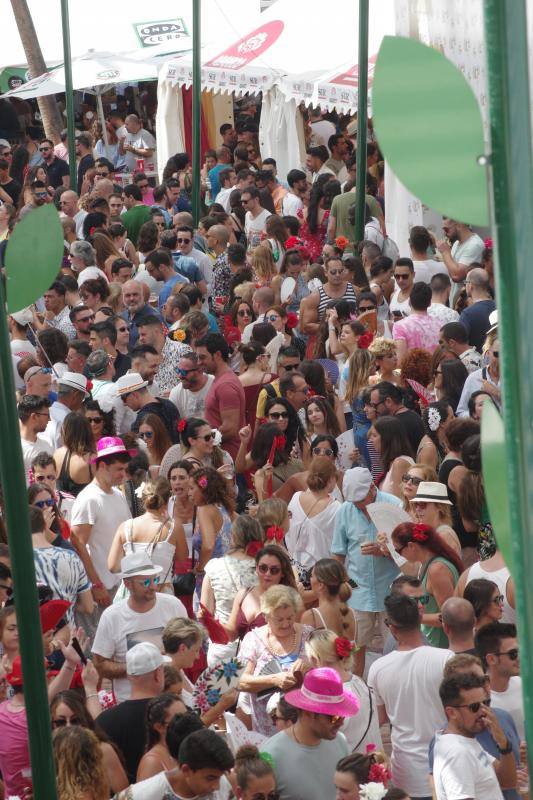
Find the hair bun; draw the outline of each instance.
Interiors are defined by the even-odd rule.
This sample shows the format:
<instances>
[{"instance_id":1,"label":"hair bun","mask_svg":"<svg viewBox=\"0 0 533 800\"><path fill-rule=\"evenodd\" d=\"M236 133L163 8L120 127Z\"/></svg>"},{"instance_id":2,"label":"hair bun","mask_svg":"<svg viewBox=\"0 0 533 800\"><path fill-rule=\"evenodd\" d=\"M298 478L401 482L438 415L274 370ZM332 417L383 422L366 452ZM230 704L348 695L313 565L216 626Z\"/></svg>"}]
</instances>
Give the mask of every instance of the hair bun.
<instances>
[{"instance_id":1,"label":"hair bun","mask_svg":"<svg viewBox=\"0 0 533 800\"><path fill-rule=\"evenodd\" d=\"M238 762L253 760L259 758L260 754L258 749L255 745L247 744L239 748L235 755L235 761Z\"/></svg>"}]
</instances>

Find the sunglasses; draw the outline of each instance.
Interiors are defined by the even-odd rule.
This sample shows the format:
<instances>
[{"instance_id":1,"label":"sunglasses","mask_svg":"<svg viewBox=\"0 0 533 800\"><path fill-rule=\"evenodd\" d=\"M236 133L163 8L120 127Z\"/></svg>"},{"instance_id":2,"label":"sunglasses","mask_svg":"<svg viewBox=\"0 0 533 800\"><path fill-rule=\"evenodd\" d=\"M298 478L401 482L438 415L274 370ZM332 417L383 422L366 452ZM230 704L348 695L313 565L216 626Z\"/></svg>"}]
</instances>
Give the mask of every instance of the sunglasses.
<instances>
[{"instance_id":1,"label":"sunglasses","mask_svg":"<svg viewBox=\"0 0 533 800\"><path fill-rule=\"evenodd\" d=\"M269 417L275 420L284 419L288 419L289 415L287 411L283 411L285 412L269 412Z\"/></svg>"},{"instance_id":2,"label":"sunglasses","mask_svg":"<svg viewBox=\"0 0 533 800\"><path fill-rule=\"evenodd\" d=\"M280 365L287 371L298 370L300 366L300 363L296 364Z\"/></svg>"},{"instance_id":3,"label":"sunglasses","mask_svg":"<svg viewBox=\"0 0 533 800\"><path fill-rule=\"evenodd\" d=\"M344 717L340 715L339 715L318 714L318 716L324 717L328 720L330 724L335 725L339 724L339 723L344 721Z\"/></svg>"},{"instance_id":4,"label":"sunglasses","mask_svg":"<svg viewBox=\"0 0 533 800\"><path fill-rule=\"evenodd\" d=\"M499 358L499 351L492 351L492 353L495 358Z\"/></svg>"},{"instance_id":5,"label":"sunglasses","mask_svg":"<svg viewBox=\"0 0 533 800\"><path fill-rule=\"evenodd\" d=\"M47 197L49 193L45 192L34 192L35 197L39 199L43 199Z\"/></svg>"},{"instance_id":6,"label":"sunglasses","mask_svg":"<svg viewBox=\"0 0 533 800\"><path fill-rule=\"evenodd\" d=\"M37 482L55 481L56 479L56 474L47 475L34 473L34 480Z\"/></svg>"},{"instance_id":7,"label":"sunglasses","mask_svg":"<svg viewBox=\"0 0 533 800\"><path fill-rule=\"evenodd\" d=\"M330 269L328 272L328 274L333 275L341 275L346 271L343 269Z\"/></svg>"},{"instance_id":8,"label":"sunglasses","mask_svg":"<svg viewBox=\"0 0 533 800\"><path fill-rule=\"evenodd\" d=\"M153 431L147 431L145 432L139 432L139 436L143 439L150 440L153 438Z\"/></svg>"},{"instance_id":9,"label":"sunglasses","mask_svg":"<svg viewBox=\"0 0 533 800\"><path fill-rule=\"evenodd\" d=\"M52 720L52 728L59 728L67 726L81 725L81 721L78 717L74 716L68 720L64 718L59 718L55 720Z\"/></svg>"},{"instance_id":10,"label":"sunglasses","mask_svg":"<svg viewBox=\"0 0 533 800\"><path fill-rule=\"evenodd\" d=\"M187 244L191 243L192 240L189 238L177 238L177 242L180 244Z\"/></svg>"},{"instance_id":11,"label":"sunglasses","mask_svg":"<svg viewBox=\"0 0 533 800\"><path fill-rule=\"evenodd\" d=\"M409 274L396 274L395 272L394 277L397 281L404 280L408 280L410 276L410 272Z\"/></svg>"},{"instance_id":12,"label":"sunglasses","mask_svg":"<svg viewBox=\"0 0 533 800\"><path fill-rule=\"evenodd\" d=\"M99 424L103 422L103 418L101 417L97 417L91 418L93 417L87 417L87 422L88 420L89 424Z\"/></svg>"},{"instance_id":13,"label":"sunglasses","mask_svg":"<svg viewBox=\"0 0 533 800\"><path fill-rule=\"evenodd\" d=\"M128 332L130 331L130 327L128 326L124 326L126 327L117 328L117 332Z\"/></svg>"},{"instance_id":14,"label":"sunglasses","mask_svg":"<svg viewBox=\"0 0 533 800\"><path fill-rule=\"evenodd\" d=\"M177 368L176 370L177 374L181 377L186 377L191 373L199 370L198 369L198 368L185 369Z\"/></svg>"},{"instance_id":15,"label":"sunglasses","mask_svg":"<svg viewBox=\"0 0 533 800\"><path fill-rule=\"evenodd\" d=\"M200 439L201 439L207 443L208 442L215 439L216 434L214 432L210 432L212 433L202 436L198 436L193 438Z\"/></svg>"},{"instance_id":16,"label":"sunglasses","mask_svg":"<svg viewBox=\"0 0 533 800\"><path fill-rule=\"evenodd\" d=\"M515 661L517 660L519 656L519 652L518 648L513 648L508 651L496 652L495 655L500 656L507 656L511 661Z\"/></svg>"},{"instance_id":17,"label":"sunglasses","mask_svg":"<svg viewBox=\"0 0 533 800\"><path fill-rule=\"evenodd\" d=\"M46 500L36 501L34 502L34 506L39 507L37 508L43 509L47 507L54 507L55 503L54 499L51 498Z\"/></svg>"},{"instance_id":18,"label":"sunglasses","mask_svg":"<svg viewBox=\"0 0 533 800\"><path fill-rule=\"evenodd\" d=\"M417 601L419 603L424 606L428 604L430 600L430 595L428 594L422 594L424 595L414 597L413 599Z\"/></svg>"},{"instance_id":19,"label":"sunglasses","mask_svg":"<svg viewBox=\"0 0 533 800\"><path fill-rule=\"evenodd\" d=\"M270 315L266 318L268 322L273 322L280 318L280 316L276 314L272 315Z\"/></svg>"},{"instance_id":20,"label":"sunglasses","mask_svg":"<svg viewBox=\"0 0 533 800\"><path fill-rule=\"evenodd\" d=\"M461 704L454 706L450 707L457 708L466 708L472 713L476 713L480 710L482 706L489 707L492 699L488 698L480 702L475 702L468 704Z\"/></svg>"},{"instance_id":21,"label":"sunglasses","mask_svg":"<svg viewBox=\"0 0 533 800\"><path fill-rule=\"evenodd\" d=\"M160 576L156 575L156 576L147 577L147 578L137 581L136 582L141 585L145 588L148 588L152 583L156 586L159 585L160 581Z\"/></svg>"},{"instance_id":22,"label":"sunglasses","mask_svg":"<svg viewBox=\"0 0 533 800\"><path fill-rule=\"evenodd\" d=\"M408 474L403 474L401 480L404 484L411 483L416 486L420 485L423 481L423 479L412 476Z\"/></svg>"},{"instance_id":23,"label":"sunglasses","mask_svg":"<svg viewBox=\"0 0 533 800\"><path fill-rule=\"evenodd\" d=\"M247 317L251 315L251 312L248 310L239 310L237 313L239 317Z\"/></svg>"},{"instance_id":24,"label":"sunglasses","mask_svg":"<svg viewBox=\"0 0 533 800\"><path fill-rule=\"evenodd\" d=\"M262 574L270 574L274 576L281 573L281 567L276 565L270 566L266 564L262 563L257 566L258 571Z\"/></svg>"},{"instance_id":25,"label":"sunglasses","mask_svg":"<svg viewBox=\"0 0 533 800\"><path fill-rule=\"evenodd\" d=\"M502 604L504 600L504 596L500 594L492 598L492 602L497 605L498 605Z\"/></svg>"},{"instance_id":26,"label":"sunglasses","mask_svg":"<svg viewBox=\"0 0 533 800\"><path fill-rule=\"evenodd\" d=\"M334 451L330 448L320 449L319 447L315 447L312 451L314 456L326 456L330 457L334 455Z\"/></svg>"},{"instance_id":27,"label":"sunglasses","mask_svg":"<svg viewBox=\"0 0 533 800\"><path fill-rule=\"evenodd\" d=\"M359 306L359 312L363 313L363 312L376 310L374 309L377 308L373 305L368 305L370 306Z\"/></svg>"}]
</instances>

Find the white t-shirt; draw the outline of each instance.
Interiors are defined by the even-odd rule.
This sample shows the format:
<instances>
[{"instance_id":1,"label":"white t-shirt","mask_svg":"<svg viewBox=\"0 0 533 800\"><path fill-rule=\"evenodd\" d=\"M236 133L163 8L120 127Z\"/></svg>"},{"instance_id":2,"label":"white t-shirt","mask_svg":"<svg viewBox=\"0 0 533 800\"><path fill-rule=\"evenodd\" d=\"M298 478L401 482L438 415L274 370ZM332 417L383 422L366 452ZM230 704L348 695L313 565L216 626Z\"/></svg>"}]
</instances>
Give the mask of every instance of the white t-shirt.
<instances>
[{"instance_id":1,"label":"white t-shirt","mask_svg":"<svg viewBox=\"0 0 533 800\"><path fill-rule=\"evenodd\" d=\"M400 290L399 288L394 290L394 291L389 304L389 311L392 315L394 311L401 311L407 317L411 312L411 308L409 298L402 301L399 300Z\"/></svg>"},{"instance_id":2,"label":"white t-shirt","mask_svg":"<svg viewBox=\"0 0 533 800\"><path fill-rule=\"evenodd\" d=\"M107 284L109 282L106 274L101 269L94 265L87 267L80 272L78 276L78 288L86 281L90 279L103 278Z\"/></svg>"},{"instance_id":3,"label":"white t-shirt","mask_svg":"<svg viewBox=\"0 0 533 800\"><path fill-rule=\"evenodd\" d=\"M462 243L458 241L454 242L451 249L451 256L457 262L468 266L473 262L481 262L481 257L484 247L483 240L476 234L474 233ZM458 282L452 280L452 288L450 298L450 303L453 304L457 295L464 286L464 279Z\"/></svg>"},{"instance_id":4,"label":"white t-shirt","mask_svg":"<svg viewBox=\"0 0 533 800\"><path fill-rule=\"evenodd\" d=\"M162 631L169 621L177 617L187 617L186 609L179 599L169 594L157 593L155 597L156 601L152 609L144 613L135 612L130 607L127 599L117 602L105 609L98 624L92 649L93 653L120 663L125 663L127 651L140 642L149 641L162 648ZM113 680L113 689L119 702L129 699L131 691L131 683L124 677Z\"/></svg>"},{"instance_id":5,"label":"white t-shirt","mask_svg":"<svg viewBox=\"0 0 533 800\"><path fill-rule=\"evenodd\" d=\"M215 202L221 204L226 212L226 213L230 213L230 197L235 187L228 187L220 190L215 199Z\"/></svg>"},{"instance_id":6,"label":"white t-shirt","mask_svg":"<svg viewBox=\"0 0 533 800\"><path fill-rule=\"evenodd\" d=\"M130 509L122 493L116 488L112 488L110 493L105 492L93 481L80 492L73 505L71 525L93 525L88 542L89 551L95 568L106 589L111 589L121 581L118 575L110 572L107 565L107 560L110 548L116 532L120 524L131 517Z\"/></svg>"},{"instance_id":7,"label":"white t-shirt","mask_svg":"<svg viewBox=\"0 0 533 800\"><path fill-rule=\"evenodd\" d=\"M301 199L290 191L283 197L282 204L282 216L297 216L297 212L303 208L303 203Z\"/></svg>"},{"instance_id":8,"label":"white t-shirt","mask_svg":"<svg viewBox=\"0 0 533 800\"><path fill-rule=\"evenodd\" d=\"M207 381L204 387L199 392L193 392L184 388L181 382L171 390L169 397L170 401L177 407L181 418L194 417L203 417L205 413L205 398L214 380L214 375L206 375Z\"/></svg>"},{"instance_id":9,"label":"white t-shirt","mask_svg":"<svg viewBox=\"0 0 533 800\"><path fill-rule=\"evenodd\" d=\"M152 171L152 163L154 166L157 164L156 141L153 135L142 127L137 133L129 133L124 127L125 144L131 145L137 149L150 149L154 151L150 157L144 157L145 167L145 172ZM127 168L132 172L136 167L137 161L140 157L129 151L125 153L124 158Z\"/></svg>"},{"instance_id":10,"label":"white t-shirt","mask_svg":"<svg viewBox=\"0 0 533 800\"><path fill-rule=\"evenodd\" d=\"M266 222L272 213L265 209L263 209L256 218L252 217L251 211L246 212L245 221L245 233L247 237L249 245L253 239L254 241L252 246L256 247L259 242L259 234L265 231Z\"/></svg>"},{"instance_id":11,"label":"white t-shirt","mask_svg":"<svg viewBox=\"0 0 533 800\"><path fill-rule=\"evenodd\" d=\"M39 453L44 452L50 455L53 455L54 451L49 441L45 438L37 434L37 438L35 442L31 442L26 440L21 437L21 442L27 486L29 483L28 473L32 461Z\"/></svg>"},{"instance_id":12,"label":"white t-shirt","mask_svg":"<svg viewBox=\"0 0 533 800\"><path fill-rule=\"evenodd\" d=\"M364 236L365 241L370 241L374 243L382 250L385 241L381 229L379 222L375 217L371 217L370 221L365 225Z\"/></svg>"},{"instance_id":13,"label":"white t-shirt","mask_svg":"<svg viewBox=\"0 0 533 800\"><path fill-rule=\"evenodd\" d=\"M415 273L415 282L423 282L429 284L434 275L441 274L449 275L448 271L444 263L433 259L428 259L426 260L419 260L413 261Z\"/></svg>"},{"instance_id":14,"label":"white t-shirt","mask_svg":"<svg viewBox=\"0 0 533 800\"><path fill-rule=\"evenodd\" d=\"M434 760L433 775L437 800L460 800L464 798L475 798L475 800L504 800L493 765L494 757L484 750L477 740L454 734L446 734L437 734L434 751Z\"/></svg>"},{"instance_id":15,"label":"white t-shirt","mask_svg":"<svg viewBox=\"0 0 533 800\"><path fill-rule=\"evenodd\" d=\"M10 342L11 354L19 359L27 355L36 356L36 350L33 344L29 340L25 339L12 339Z\"/></svg>"},{"instance_id":16,"label":"white t-shirt","mask_svg":"<svg viewBox=\"0 0 533 800\"><path fill-rule=\"evenodd\" d=\"M491 700L494 707L502 709L508 712L512 717L521 740L525 740L524 710L522 692L522 680L520 676L515 676L510 678L508 689L504 692L497 692L491 689Z\"/></svg>"},{"instance_id":17,"label":"white t-shirt","mask_svg":"<svg viewBox=\"0 0 533 800\"><path fill-rule=\"evenodd\" d=\"M402 787L410 796L423 797L431 794L428 778L428 749L435 732L446 725L446 718L439 695L439 687L442 680L444 664L454 655L451 650L422 646L408 651L394 651L378 659L371 665L368 676L368 684L374 692L377 705L384 705L392 727L391 732L392 754L391 758L392 778L394 785Z\"/></svg>"}]
</instances>

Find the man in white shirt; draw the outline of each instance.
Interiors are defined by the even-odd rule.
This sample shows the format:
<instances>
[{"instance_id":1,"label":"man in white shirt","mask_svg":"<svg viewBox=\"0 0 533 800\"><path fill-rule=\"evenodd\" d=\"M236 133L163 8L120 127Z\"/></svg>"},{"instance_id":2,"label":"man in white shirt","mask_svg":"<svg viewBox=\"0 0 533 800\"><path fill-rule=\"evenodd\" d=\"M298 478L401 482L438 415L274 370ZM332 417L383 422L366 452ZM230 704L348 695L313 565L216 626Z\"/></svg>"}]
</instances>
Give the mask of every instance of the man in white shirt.
<instances>
[{"instance_id":1,"label":"man in white shirt","mask_svg":"<svg viewBox=\"0 0 533 800\"><path fill-rule=\"evenodd\" d=\"M460 319L458 312L448 306L451 289L451 281L448 274L438 273L431 278L430 282L430 286L432 290L432 299L431 304L428 309L428 315L436 318L444 325L450 322L456 322Z\"/></svg>"},{"instance_id":2,"label":"man in white shirt","mask_svg":"<svg viewBox=\"0 0 533 800\"><path fill-rule=\"evenodd\" d=\"M313 133L314 140L318 142L318 144L326 145L330 137L336 133L335 125L331 121L322 119L322 112L319 106L315 110L310 111L311 128Z\"/></svg>"},{"instance_id":3,"label":"man in white shirt","mask_svg":"<svg viewBox=\"0 0 533 800\"><path fill-rule=\"evenodd\" d=\"M151 133L142 127L140 119L134 114L129 114L125 120L125 135L119 138L119 154L125 156L126 165L130 173L134 171L136 167L138 158L145 160L145 171L150 171L150 164L156 164L156 143L155 139Z\"/></svg>"},{"instance_id":4,"label":"man in white shirt","mask_svg":"<svg viewBox=\"0 0 533 800\"><path fill-rule=\"evenodd\" d=\"M232 166L228 166L228 168L223 170L219 173L219 180L221 188L215 199L215 202L221 204L226 212L230 213L230 204L229 202L230 196L234 189L237 181L237 177L234 169Z\"/></svg>"},{"instance_id":5,"label":"man in white shirt","mask_svg":"<svg viewBox=\"0 0 533 800\"><path fill-rule=\"evenodd\" d=\"M182 602L174 596L157 591L162 569L159 565L153 564L145 549L127 554L121 561L121 573L112 577L117 580L122 578L129 593L128 598L113 604L102 613L95 636L92 651L95 665L101 677L112 680L114 692L119 702L129 699L131 692L131 685L127 678L126 654L133 646L141 642L150 641L162 648L162 633L167 622L176 617L187 617L187 612Z\"/></svg>"},{"instance_id":6,"label":"man in white shirt","mask_svg":"<svg viewBox=\"0 0 533 800\"><path fill-rule=\"evenodd\" d=\"M329 167L325 165L329 157L329 153L325 144L307 148L306 166L312 177L312 183L315 183L319 175L328 174L335 178L336 178L336 173Z\"/></svg>"},{"instance_id":7,"label":"man in white shirt","mask_svg":"<svg viewBox=\"0 0 533 800\"><path fill-rule=\"evenodd\" d=\"M80 411L84 401L89 395L87 388L87 380L85 376L81 374L67 371L59 379L58 394L58 398L52 405L50 409L50 420L46 429L46 437L50 443L54 450L62 446L62 425L67 414L73 411Z\"/></svg>"},{"instance_id":8,"label":"man in white shirt","mask_svg":"<svg viewBox=\"0 0 533 800\"><path fill-rule=\"evenodd\" d=\"M483 240L466 225L448 218L444 218L442 227L447 240L438 240L437 247L442 256L443 261L454 284L452 292L452 302L463 287L466 276L470 266L474 262L481 262L481 258L484 248Z\"/></svg>"},{"instance_id":9,"label":"man in white shirt","mask_svg":"<svg viewBox=\"0 0 533 800\"><path fill-rule=\"evenodd\" d=\"M287 175L287 182L289 187L289 191L283 198L281 208L282 216L297 216L297 212L303 209L303 202L302 198L307 190L307 181L305 173L299 169L291 169Z\"/></svg>"},{"instance_id":10,"label":"man in white shirt","mask_svg":"<svg viewBox=\"0 0 533 800\"><path fill-rule=\"evenodd\" d=\"M465 381L459 402L457 407L456 416L469 416L468 402L472 394L477 391L482 390L489 394L496 405L500 407L501 396L500 391L499 348L499 340L496 338L489 347L487 351L488 361L488 366L482 368L470 373Z\"/></svg>"},{"instance_id":11,"label":"man in white shirt","mask_svg":"<svg viewBox=\"0 0 533 800\"><path fill-rule=\"evenodd\" d=\"M97 278L102 278L108 283L108 277L100 268L96 266L96 252L90 243L86 241L76 241L71 244L70 249L71 264L73 271L77 274L78 288L87 280Z\"/></svg>"},{"instance_id":12,"label":"man in white shirt","mask_svg":"<svg viewBox=\"0 0 533 800\"><path fill-rule=\"evenodd\" d=\"M245 232L248 242L248 249L254 248L260 243L262 234L266 232L266 221L272 214L260 205L260 199L259 191L254 187L250 187L243 190L241 194L241 202L246 211L245 220Z\"/></svg>"},{"instance_id":13,"label":"man in white shirt","mask_svg":"<svg viewBox=\"0 0 533 800\"><path fill-rule=\"evenodd\" d=\"M19 427L26 479L27 485L29 481L29 471L32 461L41 451L53 455L54 451L48 440L38 434L45 432L50 416L49 411L50 401L43 397L35 395L24 395L18 404Z\"/></svg>"},{"instance_id":14,"label":"man in white shirt","mask_svg":"<svg viewBox=\"0 0 533 800\"><path fill-rule=\"evenodd\" d=\"M259 287L254 293L252 297L252 307L256 316L256 320L245 327L241 335L241 339L242 343L247 343L251 340L254 325L265 321L266 312L270 309L275 302L275 292L269 287Z\"/></svg>"},{"instance_id":15,"label":"man in white shirt","mask_svg":"<svg viewBox=\"0 0 533 800\"><path fill-rule=\"evenodd\" d=\"M410 251L415 271L415 282L422 281L429 284L433 276L437 274L441 274L448 275L448 270L443 262L428 258L427 252L432 247L432 241L428 231L424 226L413 226L410 231L409 240Z\"/></svg>"},{"instance_id":16,"label":"man in white shirt","mask_svg":"<svg viewBox=\"0 0 533 800\"><path fill-rule=\"evenodd\" d=\"M205 398L214 380L214 376L205 374L199 363L198 357L194 351L180 358L177 369L178 385L171 390L169 398L176 406L182 419L190 417L203 417L205 412Z\"/></svg>"},{"instance_id":17,"label":"man in white shirt","mask_svg":"<svg viewBox=\"0 0 533 800\"><path fill-rule=\"evenodd\" d=\"M368 676L368 685L375 693L380 725L390 722L392 750L391 760L392 778L394 785L402 787L413 799L431 800L431 792L428 776L428 748L436 730L444 726L445 716L438 694L445 663L454 654L450 650L423 645L418 604L414 599L405 595L391 595L385 599L386 622L392 634L398 643L398 649L372 663Z\"/></svg>"},{"instance_id":18,"label":"man in white shirt","mask_svg":"<svg viewBox=\"0 0 533 800\"><path fill-rule=\"evenodd\" d=\"M484 677L470 673L456 672L445 679L438 690L448 721L447 731L436 735L434 752L433 775L436 800L457 800L462 797L474 800L504 800L500 785L513 786L516 782L516 767L511 744L504 735L499 725L490 729L501 756L498 761L484 749L475 737L491 724L488 717L487 692Z\"/></svg>"},{"instance_id":19,"label":"man in white shirt","mask_svg":"<svg viewBox=\"0 0 533 800\"><path fill-rule=\"evenodd\" d=\"M521 740L525 740L525 729L519 654L516 625L508 623L493 622L482 627L477 633L475 639L476 649L486 666L487 672L490 677L492 705L507 711L512 717Z\"/></svg>"}]
</instances>

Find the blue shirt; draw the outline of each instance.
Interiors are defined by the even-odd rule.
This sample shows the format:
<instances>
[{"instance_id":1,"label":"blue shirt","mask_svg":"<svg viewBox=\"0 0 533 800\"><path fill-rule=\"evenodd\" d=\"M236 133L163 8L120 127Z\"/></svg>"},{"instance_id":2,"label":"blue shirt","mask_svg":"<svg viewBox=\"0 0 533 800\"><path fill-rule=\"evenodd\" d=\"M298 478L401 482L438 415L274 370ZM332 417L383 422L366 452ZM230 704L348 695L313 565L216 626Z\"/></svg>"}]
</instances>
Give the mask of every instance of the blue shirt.
<instances>
[{"instance_id":1,"label":"blue shirt","mask_svg":"<svg viewBox=\"0 0 533 800\"><path fill-rule=\"evenodd\" d=\"M514 722L511 716L507 711L491 706L500 725L512 748L513 754L518 767L520 763L520 739ZM486 729L475 735L475 738L484 750L498 760L502 757L498 750L496 742L489 731ZM514 789L501 790L505 800L520 800L520 794ZM435 736L430 743L429 748L429 768L430 774L433 774L434 753L435 741Z\"/></svg>"},{"instance_id":2,"label":"blue shirt","mask_svg":"<svg viewBox=\"0 0 533 800\"><path fill-rule=\"evenodd\" d=\"M173 251L172 255L174 267L178 273L187 278L192 283L197 283L203 279L202 274L194 258L183 255L177 251Z\"/></svg>"},{"instance_id":3,"label":"blue shirt","mask_svg":"<svg viewBox=\"0 0 533 800\"><path fill-rule=\"evenodd\" d=\"M131 317L130 314L127 310L121 313L121 317L130 325L129 346L130 351L135 348L139 335L137 324L138 320L143 318L143 317L152 315L156 316L163 322L160 312L148 304L146 304Z\"/></svg>"},{"instance_id":4,"label":"blue shirt","mask_svg":"<svg viewBox=\"0 0 533 800\"><path fill-rule=\"evenodd\" d=\"M178 273L164 283L164 284L159 294L158 301L158 305L159 311L162 311L163 306L166 302L171 293L173 288L176 283L188 283L188 279Z\"/></svg>"},{"instance_id":5,"label":"blue shirt","mask_svg":"<svg viewBox=\"0 0 533 800\"><path fill-rule=\"evenodd\" d=\"M208 179L211 185L211 191L210 193L212 198L216 197L220 191L221 188L219 179L219 175L222 170L226 169L231 168L231 164L216 164L208 173Z\"/></svg>"},{"instance_id":6,"label":"blue shirt","mask_svg":"<svg viewBox=\"0 0 533 800\"><path fill-rule=\"evenodd\" d=\"M397 576L399 572L397 565L387 557L366 556L361 554L361 544L367 542L375 542L378 531L370 519L351 502L345 501L337 513L331 549L333 554L346 556L345 566L350 577L357 585L347 603L353 608L360 611L379 612L384 610L384 599L389 593L391 583ZM375 501L401 506L400 498L378 490Z\"/></svg>"}]
</instances>

